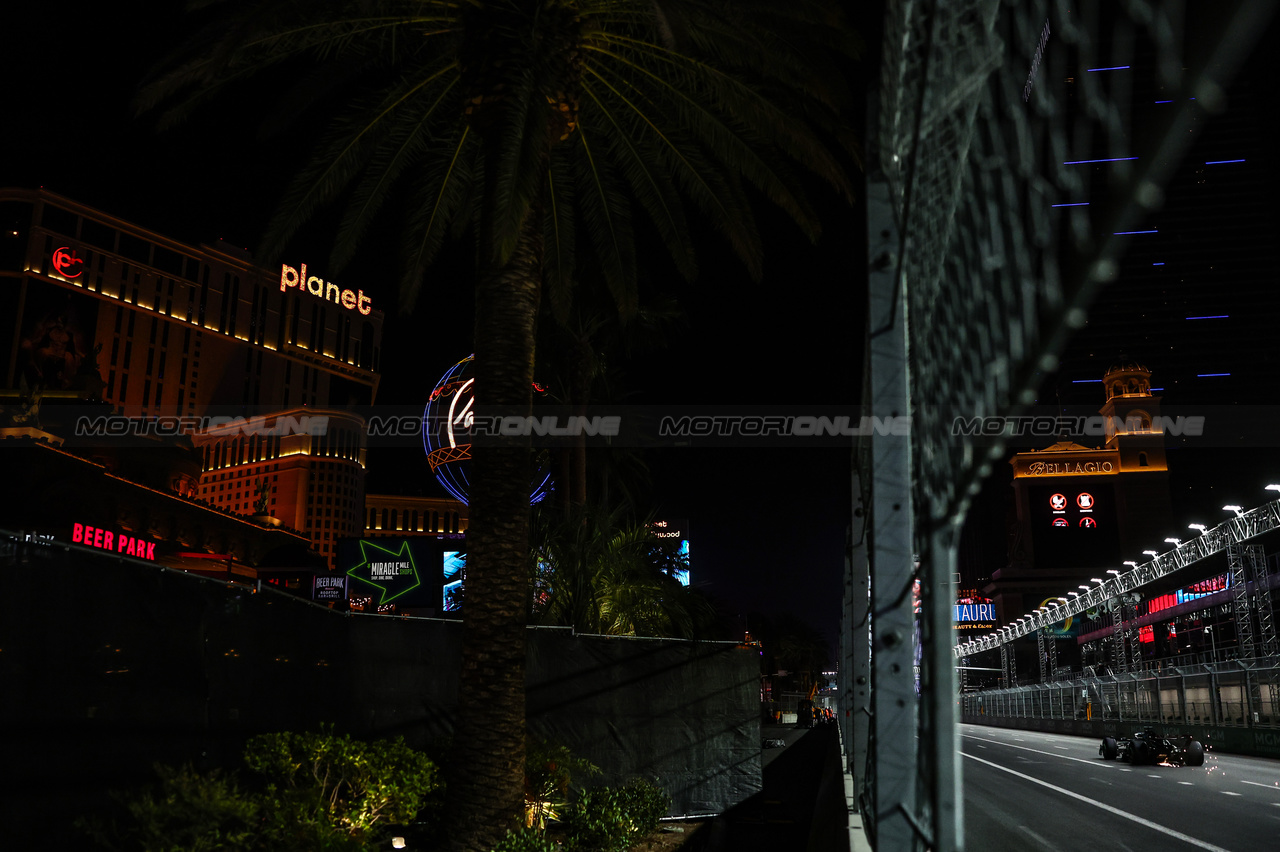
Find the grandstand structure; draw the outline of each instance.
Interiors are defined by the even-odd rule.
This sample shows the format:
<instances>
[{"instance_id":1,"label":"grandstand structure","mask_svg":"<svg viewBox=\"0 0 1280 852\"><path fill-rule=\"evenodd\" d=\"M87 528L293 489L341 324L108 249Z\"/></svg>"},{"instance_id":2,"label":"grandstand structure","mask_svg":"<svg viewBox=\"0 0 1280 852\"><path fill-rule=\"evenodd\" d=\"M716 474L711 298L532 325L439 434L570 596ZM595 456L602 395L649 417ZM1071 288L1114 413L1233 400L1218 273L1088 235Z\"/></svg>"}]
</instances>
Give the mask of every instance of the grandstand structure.
<instances>
[{"instance_id":1,"label":"grandstand structure","mask_svg":"<svg viewBox=\"0 0 1280 852\"><path fill-rule=\"evenodd\" d=\"M1210 20L1187 22L1187 3L1020 0L887 0L880 39L879 74L869 87L865 137L869 301L864 405L873 416L911 416L910 435L872 435L854 450L854 508L845 583L839 686L846 756L864 827L877 852L961 849L965 837L957 738L957 675L952 625L958 536L971 500L1008 448L1003 440L953 434L953 418L1017 416L1032 404L1041 373L1053 371L1069 337L1085 323L1089 304L1117 274L1120 259L1143 217L1161 206L1162 189L1190 146L1189 127L1220 108L1227 84L1266 26L1274 5L1260 0L1216 5ZM1157 572L1213 548L1225 549L1247 563L1248 532L1276 522L1277 506L1271 503L1089 591L1099 601L1155 579ZM1139 54L1150 62L1171 107L1136 133L1134 92L1122 76L1091 72L1120 66ZM1001 637L977 639L989 651L1055 617L1042 613ZM1043 82L1077 78L1070 100Z\"/></svg>"}]
</instances>

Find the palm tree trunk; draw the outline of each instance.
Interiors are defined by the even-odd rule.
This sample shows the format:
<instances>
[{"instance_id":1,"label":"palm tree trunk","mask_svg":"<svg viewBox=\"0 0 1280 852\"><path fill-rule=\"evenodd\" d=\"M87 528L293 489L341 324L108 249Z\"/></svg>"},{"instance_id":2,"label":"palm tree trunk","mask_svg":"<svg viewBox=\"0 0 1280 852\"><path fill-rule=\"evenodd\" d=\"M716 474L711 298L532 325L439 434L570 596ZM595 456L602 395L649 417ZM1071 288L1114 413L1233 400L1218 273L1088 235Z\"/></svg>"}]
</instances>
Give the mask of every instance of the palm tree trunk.
<instances>
[{"instance_id":1,"label":"palm tree trunk","mask_svg":"<svg viewBox=\"0 0 1280 852\"><path fill-rule=\"evenodd\" d=\"M451 822L449 848L458 852L486 852L521 823L524 797L526 607L528 592L530 454L529 439L486 436L478 433L473 436L472 476L462 662L454 743L447 789ZM531 414L535 324L540 294L541 248L540 218L536 209L525 223L518 246L509 261L480 273L476 293L475 360L477 419Z\"/></svg>"}]
</instances>

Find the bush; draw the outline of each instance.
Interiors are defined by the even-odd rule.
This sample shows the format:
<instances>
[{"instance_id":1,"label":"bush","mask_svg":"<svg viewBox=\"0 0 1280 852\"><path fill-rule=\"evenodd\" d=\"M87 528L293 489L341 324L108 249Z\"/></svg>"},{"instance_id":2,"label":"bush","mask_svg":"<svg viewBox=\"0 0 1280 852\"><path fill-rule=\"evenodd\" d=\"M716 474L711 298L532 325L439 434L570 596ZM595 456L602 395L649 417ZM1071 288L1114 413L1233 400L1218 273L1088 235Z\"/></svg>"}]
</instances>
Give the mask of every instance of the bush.
<instances>
[{"instance_id":1,"label":"bush","mask_svg":"<svg viewBox=\"0 0 1280 852\"><path fill-rule=\"evenodd\" d=\"M77 825L95 840L109 848L121 848L151 852L239 850L252 849L260 821L259 805L238 788L233 778L216 771L202 775L188 765L178 769L156 764L159 786L136 794L113 793L112 797L120 804L128 818L122 828L117 820L108 825L101 821L78 820Z\"/></svg>"},{"instance_id":2,"label":"bush","mask_svg":"<svg viewBox=\"0 0 1280 852\"><path fill-rule=\"evenodd\" d=\"M516 832L509 832L502 842L493 848L490 852L556 852L557 848L556 844L545 836L541 831L535 828L526 828Z\"/></svg>"},{"instance_id":3,"label":"bush","mask_svg":"<svg viewBox=\"0 0 1280 852\"><path fill-rule=\"evenodd\" d=\"M261 778L253 790L241 790L234 778L215 771L201 775L188 766L178 770L157 765L159 788L115 796L122 806L120 818L111 822L79 820L80 827L107 848L161 852L356 852L381 839L384 829L395 823L410 824L427 798L442 786L434 762L407 746L400 738L369 743L323 731L316 733L278 733L253 737L246 746L245 764Z\"/></svg>"},{"instance_id":4,"label":"bush","mask_svg":"<svg viewBox=\"0 0 1280 852\"><path fill-rule=\"evenodd\" d=\"M570 786L576 777L599 773L599 768L583 758L575 757L567 747L532 737L527 742L525 762L525 825L543 831L547 821L560 819L568 806Z\"/></svg>"},{"instance_id":5,"label":"bush","mask_svg":"<svg viewBox=\"0 0 1280 852\"><path fill-rule=\"evenodd\" d=\"M623 852L655 828L660 817L664 816L671 801L664 791L647 781L635 780L620 788L606 787L585 791L566 819L567 840L566 847L573 852Z\"/></svg>"},{"instance_id":6,"label":"bush","mask_svg":"<svg viewBox=\"0 0 1280 852\"><path fill-rule=\"evenodd\" d=\"M275 828L289 836L295 827L309 836L324 828L355 838L367 835L377 824L410 823L427 796L441 786L438 770L428 757L408 747L401 738L368 743L326 730L313 733L279 733L256 736L248 742L244 762L266 781L265 805L274 818Z\"/></svg>"}]
</instances>

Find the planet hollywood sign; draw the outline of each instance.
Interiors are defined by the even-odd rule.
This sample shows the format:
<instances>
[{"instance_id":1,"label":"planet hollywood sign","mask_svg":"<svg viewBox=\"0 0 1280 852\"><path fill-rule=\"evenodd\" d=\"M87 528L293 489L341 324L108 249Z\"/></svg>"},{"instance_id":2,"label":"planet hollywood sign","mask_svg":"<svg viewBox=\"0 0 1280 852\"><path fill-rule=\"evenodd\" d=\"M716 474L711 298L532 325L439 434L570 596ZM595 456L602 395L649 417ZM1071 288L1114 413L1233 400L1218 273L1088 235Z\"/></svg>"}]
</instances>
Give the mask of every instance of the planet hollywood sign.
<instances>
[{"instance_id":1,"label":"planet hollywood sign","mask_svg":"<svg viewBox=\"0 0 1280 852\"><path fill-rule=\"evenodd\" d=\"M298 269L282 263L280 291L285 292L290 289L296 289L335 303L348 310L357 310L360 314L368 316L372 311L371 298L361 290L344 289L332 282L327 282L316 276L308 276L305 262Z\"/></svg>"}]
</instances>

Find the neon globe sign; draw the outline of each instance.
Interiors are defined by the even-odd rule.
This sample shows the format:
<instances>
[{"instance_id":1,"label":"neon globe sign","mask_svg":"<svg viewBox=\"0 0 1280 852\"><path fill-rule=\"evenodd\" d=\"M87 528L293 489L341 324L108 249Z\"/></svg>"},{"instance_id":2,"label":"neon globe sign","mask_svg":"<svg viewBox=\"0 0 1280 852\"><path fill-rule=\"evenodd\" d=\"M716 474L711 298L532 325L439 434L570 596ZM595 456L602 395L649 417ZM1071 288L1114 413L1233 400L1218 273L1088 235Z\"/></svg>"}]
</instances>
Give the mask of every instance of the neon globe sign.
<instances>
[{"instance_id":1,"label":"neon globe sign","mask_svg":"<svg viewBox=\"0 0 1280 852\"><path fill-rule=\"evenodd\" d=\"M423 415L424 447L432 473L449 493L465 504L469 503L469 472L471 456L471 430L473 425L475 400L474 355L469 355L449 369L441 378L431 393ZM551 475L544 467L534 473L530 491L530 503L535 504L545 498L551 487Z\"/></svg>"}]
</instances>

